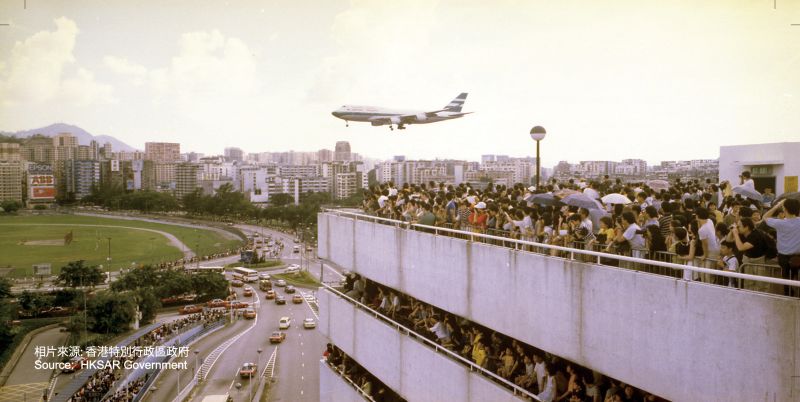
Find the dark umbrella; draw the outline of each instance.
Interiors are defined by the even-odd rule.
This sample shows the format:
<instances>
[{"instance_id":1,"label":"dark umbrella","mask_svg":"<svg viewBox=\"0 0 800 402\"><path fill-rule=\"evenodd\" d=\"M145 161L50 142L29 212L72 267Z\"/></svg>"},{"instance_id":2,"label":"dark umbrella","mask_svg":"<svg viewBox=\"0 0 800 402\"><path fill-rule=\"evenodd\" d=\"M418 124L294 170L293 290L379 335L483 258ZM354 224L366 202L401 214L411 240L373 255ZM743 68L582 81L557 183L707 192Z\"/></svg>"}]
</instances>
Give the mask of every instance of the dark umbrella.
<instances>
[{"instance_id":1,"label":"dark umbrella","mask_svg":"<svg viewBox=\"0 0 800 402\"><path fill-rule=\"evenodd\" d=\"M596 209L601 209L600 205L598 205L598 202L583 194L578 193L578 194L569 195L560 200L561 202L567 205L582 208L589 209L587 210Z\"/></svg>"},{"instance_id":2,"label":"dark umbrella","mask_svg":"<svg viewBox=\"0 0 800 402\"><path fill-rule=\"evenodd\" d=\"M763 197L761 193L752 188L743 186L737 186L733 188L733 193L736 194L742 195L742 196L759 202L763 202Z\"/></svg>"},{"instance_id":3,"label":"dark umbrella","mask_svg":"<svg viewBox=\"0 0 800 402\"><path fill-rule=\"evenodd\" d=\"M774 205L784 199L793 199L800 200L800 192L791 192L787 193L784 193L779 196L774 200L772 204Z\"/></svg>"},{"instance_id":4,"label":"dark umbrella","mask_svg":"<svg viewBox=\"0 0 800 402\"><path fill-rule=\"evenodd\" d=\"M551 206L556 206L559 202L554 195L546 193L542 193L538 194L534 194L529 197L526 201L536 204Z\"/></svg>"}]
</instances>

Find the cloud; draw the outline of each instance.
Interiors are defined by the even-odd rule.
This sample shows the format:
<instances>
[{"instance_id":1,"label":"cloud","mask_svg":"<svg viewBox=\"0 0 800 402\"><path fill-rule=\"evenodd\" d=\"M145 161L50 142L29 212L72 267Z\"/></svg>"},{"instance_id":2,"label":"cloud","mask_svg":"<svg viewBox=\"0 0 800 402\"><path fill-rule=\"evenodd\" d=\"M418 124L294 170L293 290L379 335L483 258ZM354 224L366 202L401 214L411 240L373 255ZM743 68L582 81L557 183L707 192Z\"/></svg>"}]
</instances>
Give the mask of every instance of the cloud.
<instances>
[{"instance_id":1,"label":"cloud","mask_svg":"<svg viewBox=\"0 0 800 402\"><path fill-rule=\"evenodd\" d=\"M147 78L147 69L141 65L130 63L127 59L113 56L105 56L103 59L104 64L113 72L117 74L129 77L133 85L140 86L144 84Z\"/></svg>"},{"instance_id":2,"label":"cloud","mask_svg":"<svg viewBox=\"0 0 800 402\"><path fill-rule=\"evenodd\" d=\"M93 73L81 67L74 69L73 65L77 64L73 53L79 31L75 22L65 17L54 19L55 31L39 31L23 41L16 42L4 67L0 72L0 106L11 106L33 107L51 101L75 101L85 106L97 102L111 102L113 88L108 85L95 82Z\"/></svg>"}]
</instances>

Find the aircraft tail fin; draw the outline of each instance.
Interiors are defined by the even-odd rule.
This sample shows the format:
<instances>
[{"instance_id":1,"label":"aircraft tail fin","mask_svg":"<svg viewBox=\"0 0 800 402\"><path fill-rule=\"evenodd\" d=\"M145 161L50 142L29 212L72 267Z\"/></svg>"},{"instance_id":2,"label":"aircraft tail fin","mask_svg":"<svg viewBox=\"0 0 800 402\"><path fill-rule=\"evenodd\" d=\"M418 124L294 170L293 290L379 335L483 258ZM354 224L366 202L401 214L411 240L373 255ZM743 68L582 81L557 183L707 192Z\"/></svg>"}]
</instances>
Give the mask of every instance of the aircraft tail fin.
<instances>
[{"instance_id":1,"label":"aircraft tail fin","mask_svg":"<svg viewBox=\"0 0 800 402\"><path fill-rule=\"evenodd\" d=\"M464 103L467 97L468 93L461 93L447 105L443 108L448 111L457 112L461 112Z\"/></svg>"}]
</instances>

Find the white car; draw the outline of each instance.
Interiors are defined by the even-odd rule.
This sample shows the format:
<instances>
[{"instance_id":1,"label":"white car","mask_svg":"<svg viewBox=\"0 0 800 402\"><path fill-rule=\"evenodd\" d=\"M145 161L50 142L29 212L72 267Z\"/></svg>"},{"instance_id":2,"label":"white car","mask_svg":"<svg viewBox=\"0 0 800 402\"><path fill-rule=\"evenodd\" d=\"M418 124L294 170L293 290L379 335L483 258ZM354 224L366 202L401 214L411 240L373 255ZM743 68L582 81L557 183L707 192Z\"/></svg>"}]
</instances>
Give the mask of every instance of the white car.
<instances>
[{"instance_id":1,"label":"white car","mask_svg":"<svg viewBox=\"0 0 800 402\"><path fill-rule=\"evenodd\" d=\"M265 272L261 272L260 274L259 272L259 278L263 280L269 280L271 276L270 275L270 274Z\"/></svg>"},{"instance_id":2,"label":"white car","mask_svg":"<svg viewBox=\"0 0 800 402\"><path fill-rule=\"evenodd\" d=\"M316 323L315 323L314 319L310 318L306 318L303 323L303 327L307 329L312 329L316 327Z\"/></svg>"},{"instance_id":3,"label":"white car","mask_svg":"<svg viewBox=\"0 0 800 402\"><path fill-rule=\"evenodd\" d=\"M300 271L300 266L296 264L290 264L284 271L284 273L296 273Z\"/></svg>"},{"instance_id":4,"label":"white car","mask_svg":"<svg viewBox=\"0 0 800 402\"><path fill-rule=\"evenodd\" d=\"M275 286L280 287L285 287L287 285L285 280L281 279L279 279L275 282Z\"/></svg>"},{"instance_id":5,"label":"white car","mask_svg":"<svg viewBox=\"0 0 800 402\"><path fill-rule=\"evenodd\" d=\"M289 317L283 316L285 317L281 317L279 321L279 329L288 329L290 326L291 320Z\"/></svg>"},{"instance_id":6,"label":"white car","mask_svg":"<svg viewBox=\"0 0 800 402\"><path fill-rule=\"evenodd\" d=\"M294 246L293 249L293 253L299 253L300 251L300 246Z\"/></svg>"}]
</instances>

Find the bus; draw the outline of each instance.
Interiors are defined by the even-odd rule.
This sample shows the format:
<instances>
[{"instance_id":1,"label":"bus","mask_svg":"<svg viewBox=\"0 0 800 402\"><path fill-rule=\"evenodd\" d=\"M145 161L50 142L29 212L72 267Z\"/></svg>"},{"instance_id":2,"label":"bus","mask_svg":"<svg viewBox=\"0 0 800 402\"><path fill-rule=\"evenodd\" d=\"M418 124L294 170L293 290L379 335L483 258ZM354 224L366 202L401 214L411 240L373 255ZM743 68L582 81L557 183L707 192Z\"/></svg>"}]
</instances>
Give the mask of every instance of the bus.
<instances>
[{"instance_id":1,"label":"bus","mask_svg":"<svg viewBox=\"0 0 800 402\"><path fill-rule=\"evenodd\" d=\"M233 278L247 283L259 281L259 276L258 271L252 269L241 267L236 267L232 269L233 274Z\"/></svg>"},{"instance_id":2,"label":"bus","mask_svg":"<svg viewBox=\"0 0 800 402\"><path fill-rule=\"evenodd\" d=\"M190 274L214 273L224 274L224 267L220 266L216 266L202 267L204 266L197 267L187 266L183 267L185 271Z\"/></svg>"}]
</instances>

